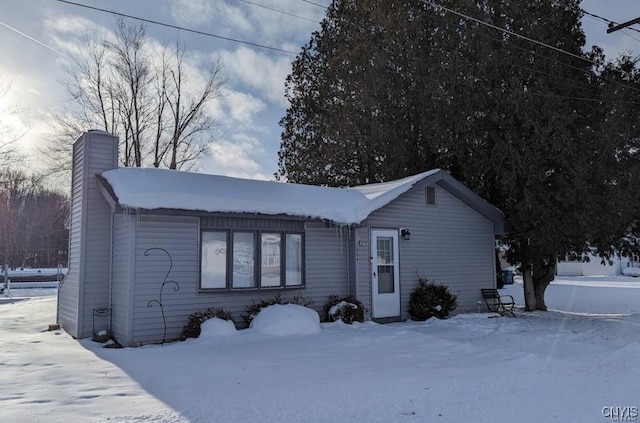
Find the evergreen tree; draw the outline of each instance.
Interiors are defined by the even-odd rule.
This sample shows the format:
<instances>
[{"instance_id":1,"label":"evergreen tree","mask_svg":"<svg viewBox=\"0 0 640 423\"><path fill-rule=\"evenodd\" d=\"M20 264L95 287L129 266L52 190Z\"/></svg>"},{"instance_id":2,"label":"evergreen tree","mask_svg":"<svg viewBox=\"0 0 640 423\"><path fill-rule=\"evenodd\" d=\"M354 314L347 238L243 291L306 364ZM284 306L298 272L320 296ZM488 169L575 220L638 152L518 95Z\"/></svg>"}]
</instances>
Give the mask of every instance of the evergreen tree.
<instances>
[{"instance_id":1,"label":"evergreen tree","mask_svg":"<svg viewBox=\"0 0 640 423\"><path fill-rule=\"evenodd\" d=\"M621 111L614 106L624 99L605 75L619 70L604 67L604 58L598 49L588 55L582 51L585 40L580 23L579 0L522 2L513 0L441 1L446 10L426 2L407 0L398 2L333 0L321 27L295 60L285 88L290 107L281 122L283 128L278 177L294 182L341 186L390 180L435 167L444 168L506 213L509 224L509 258L523 267L526 310L545 309L544 292L554 276L558 256L569 251L582 252L595 245L604 255L630 221L630 206L622 200L634 168L628 133L606 136L614 130L606 117L612 113L622 119ZM507 30L499 31L482 22ZM514 33L539 41L535 43Z\"/></svg>"}]
</instances>

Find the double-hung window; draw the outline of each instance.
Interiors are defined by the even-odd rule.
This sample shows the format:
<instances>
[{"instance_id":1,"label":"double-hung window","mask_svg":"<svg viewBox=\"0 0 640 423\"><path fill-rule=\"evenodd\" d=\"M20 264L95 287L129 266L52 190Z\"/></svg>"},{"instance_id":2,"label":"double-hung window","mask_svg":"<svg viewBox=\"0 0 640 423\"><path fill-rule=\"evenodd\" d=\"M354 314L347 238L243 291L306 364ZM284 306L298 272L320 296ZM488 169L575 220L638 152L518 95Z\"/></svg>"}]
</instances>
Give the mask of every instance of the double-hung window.
<instances>
[{"instance_id":1,"label":"double-hung window","mask_svg":"<svg viewBox=\"0 0 640 423\"><path fill-rule=\"evenodd\" d=\"M285 232L230 230L204 230L201 237L201 256L200 289L204 290L213 289L253 289L295 287L304 285L304 256L303 234Z\"/></svg>"}]
</instances>

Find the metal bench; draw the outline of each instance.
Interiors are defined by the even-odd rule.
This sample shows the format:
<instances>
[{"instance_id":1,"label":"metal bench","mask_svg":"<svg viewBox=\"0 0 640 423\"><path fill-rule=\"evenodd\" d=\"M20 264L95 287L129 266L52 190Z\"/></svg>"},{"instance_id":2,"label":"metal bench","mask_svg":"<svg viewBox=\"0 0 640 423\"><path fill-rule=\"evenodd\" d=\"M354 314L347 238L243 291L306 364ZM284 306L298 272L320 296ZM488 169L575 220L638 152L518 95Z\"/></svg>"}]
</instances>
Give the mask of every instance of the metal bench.
<instances>
[{"instance_id":1,"label":"metal bench","mask_svg":"<svg viewBox=\"0 0 640 423\"><path fill-rule=\"evenodd\" d=\"M513 311L515 304L514 298L510 295L501 295L495 287L490 289L481 289L482 295L484 299L486 305L489 312L494 312L499 314L503 316L508 313L512 315L512 317L516 317Z\"/></svg>"}]
</instances>

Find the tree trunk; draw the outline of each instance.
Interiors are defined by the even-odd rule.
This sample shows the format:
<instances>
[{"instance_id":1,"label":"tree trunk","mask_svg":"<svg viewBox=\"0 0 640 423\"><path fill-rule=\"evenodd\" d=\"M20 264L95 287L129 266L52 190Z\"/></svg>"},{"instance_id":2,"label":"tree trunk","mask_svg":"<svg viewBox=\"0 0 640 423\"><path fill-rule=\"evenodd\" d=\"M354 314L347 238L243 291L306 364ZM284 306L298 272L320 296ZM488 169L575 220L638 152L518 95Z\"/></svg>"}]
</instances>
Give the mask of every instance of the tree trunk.
<instances>
[{"instance_id":1,"label":"tree trunk","mask_svg":"<svg viewBox=\"0 0 640 423\"><path fill-rule=\"evenodd\" d=\"M555 279L556 265L557 260L553 254L548 261L540 261L536 267L536 271L533 277L533 284L535 291L535 310L541 310L546 311L547 309L544 298L546 287Z\"/></svg>"},{"instance_id":2,"label":"tree trunk","mask_svg":"<svg viewBox=\"0 0 640 423\"><path fill-rule=\"evenodd\" d=\"M534 311L536 304L536 296L533 278L533 267L530 263L526 265L522 266L522 270L524 287L525 311Z\"/></svg>"}]
</instances>

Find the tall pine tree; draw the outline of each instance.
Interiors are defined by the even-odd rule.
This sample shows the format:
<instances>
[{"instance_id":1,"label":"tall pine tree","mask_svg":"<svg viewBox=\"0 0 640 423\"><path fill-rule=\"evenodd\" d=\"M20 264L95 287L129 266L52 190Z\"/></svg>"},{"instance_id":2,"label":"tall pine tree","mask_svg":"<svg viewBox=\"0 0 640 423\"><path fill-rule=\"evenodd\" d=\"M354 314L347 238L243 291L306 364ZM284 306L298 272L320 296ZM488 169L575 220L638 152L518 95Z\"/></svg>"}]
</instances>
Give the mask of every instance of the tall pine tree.
<instances>
[{"instance_id":1,"label":"tall pine tree","mask_svg":"<svg viewBox=\"0 0 640 423\"><path fill-rule=\"evenodd\" d=\"M568 252L583 252L595 245L605 254L615 240L620 238L631 220L628 204L621 201L632 171L627 135L605 136L604 126L613 131L606 119L623 94L609 91L613 82L604 75L615 71L604 67L600 51L585 55L579 0L550 1L484 0L440 0L437 5L429 1L333 0L321 27L295 60L285 86L290 106L281 122L283 128L278 177L294 182L341 186L390 180L435 167L444 168L506 213L509 224L508 244L510 260L521 264L525 283L526 310L545 309L544 291L555 275L557 257ZM535 43L516 34L540 41Z\"/></svg>"}]
</instances>

